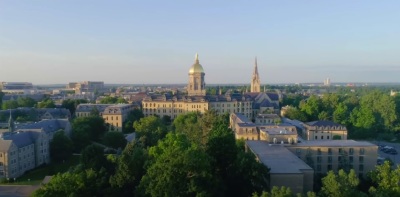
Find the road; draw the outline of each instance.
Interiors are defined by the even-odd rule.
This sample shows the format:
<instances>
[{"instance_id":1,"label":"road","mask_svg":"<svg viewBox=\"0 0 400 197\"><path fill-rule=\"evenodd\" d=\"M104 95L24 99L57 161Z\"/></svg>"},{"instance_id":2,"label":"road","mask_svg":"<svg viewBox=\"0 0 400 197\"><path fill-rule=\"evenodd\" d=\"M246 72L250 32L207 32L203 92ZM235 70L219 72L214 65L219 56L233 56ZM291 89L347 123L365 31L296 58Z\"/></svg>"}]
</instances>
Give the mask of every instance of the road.
<instances>
[{"instance_id":1,"label":"road","mask_svg":"<svg viewBox=\"0 0 400 197\"><path fill-rule=\"evenodd\" d=\"M35 186L27 185L0 185L0 197L24 197L31 196L31 195L34 191L40 187L39 185L33 185Z\"/></svg>"}]
</instances>

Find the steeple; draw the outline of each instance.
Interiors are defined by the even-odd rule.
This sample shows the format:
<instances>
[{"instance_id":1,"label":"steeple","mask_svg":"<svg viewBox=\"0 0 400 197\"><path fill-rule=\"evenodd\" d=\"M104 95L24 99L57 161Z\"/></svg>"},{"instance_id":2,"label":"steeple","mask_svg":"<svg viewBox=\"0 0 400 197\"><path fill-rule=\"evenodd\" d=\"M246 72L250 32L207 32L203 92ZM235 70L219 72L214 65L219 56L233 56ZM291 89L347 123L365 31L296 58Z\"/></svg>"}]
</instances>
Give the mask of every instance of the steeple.
<instances>
[{"instance_id":1,"label":"steeple","mask_svg":"<svg viewBox=\"0 0 400 197\"><path fill-rule=\"evenodd\" d=\"M7 126L9 126L8 130L10 131L8 132L13 132L15 127L14 120L13 122L12 115L12 111L10 108L10 112L9 123L8 121L9 125Z\"/></svg>"},{"instance_id":2,"label":"steeple","mask_svg":"<svg viewBox=\"0 0 400 197\"><path fill-rule=\"evenodd\" d=\"M255 57L255 62L254 69L251 82L251 92L260 92L260 80L258 70L257 61L257 57Z\"/></svg>"}]
</instances>

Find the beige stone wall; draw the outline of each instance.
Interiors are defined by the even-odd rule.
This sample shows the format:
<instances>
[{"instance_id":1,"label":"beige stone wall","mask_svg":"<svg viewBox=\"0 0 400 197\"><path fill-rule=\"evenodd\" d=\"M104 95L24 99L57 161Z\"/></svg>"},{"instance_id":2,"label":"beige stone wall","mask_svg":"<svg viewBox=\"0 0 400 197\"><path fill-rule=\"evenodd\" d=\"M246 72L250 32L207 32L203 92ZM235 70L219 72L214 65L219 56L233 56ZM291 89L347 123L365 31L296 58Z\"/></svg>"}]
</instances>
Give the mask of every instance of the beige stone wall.
<instances>
[{"instance_id":1,"label":"beige stone wall","mask_svg":"<svg viewBox=\"0 0 400 197\"><path fill-rule=\"evenodd\" d=\"M334 136L336 135L341 137L341 140L347 140L347 134L348 136L347 130L345 127L337 128L325 127L321 127L309 126L305 125L305 132L303 132L303 138L309 140L333 140Z\"/></svg>"},{"instance_id":2,"label":"beige stone wall","mask_svg":"<svg viewBox=\"0 0 400 197\"><path fill-rule=\"evenodd\" d=\"M252 115L252 110L253 112L252 105L252 101L225 101L223 102L210 102L209 104L210 108L209 109L215 110L218 114L233 113L240 113L242 114L251 120L253 116Z\"/></svg>"},{"instance_id":3,"label":"beige stone wall","mask_svg":"<svg viewBox=\"0 0 400 197\"><path fill-rule=\"evenodd\" d=\"M375 168L377 156L377 146L350 147L309 147L287 146L289 150L298 156L305 162L310 165L314 169L315 173L320 173L324 174L331 170L337 172L339 168L340 164L345 164L349 165L349 168L354 169L357 174L361 174L365 176L367 173ZM310 164L310 158L313 165Z\"/></svg>"},{"instance_id":4,"label":"beige stone wall","mask_svg":"<svg viewBox=\"0 0 400 197\"><path fill-rule=\"evenodd\" d=\"M122 130L124 118L122 115L103 115L103 119L106 121L104 122L110 125L109 130L110 131L116 131L121 132Z\"/></svg>"},{"instance_id":5,"label":"beige stone wall","mask_svg":"<svg viewBox=\"0 0 400 197\"><path fill-rule=\"evenodd\" d=\"M282 174L270 173L270 188L274 187L272 186L283 187L281 186L289 187L294 194L299 193L308 192L304 190L304 182L307 181L312 181L312 179L310 180L304 180L304 174L302 173L292 174L286 173Z\"/></svg>"},{"instance_id":6,"label":"beige stone wall","mask_svg":"<svg viewBox=\"0 0 400 197\"><path fill-rule=\"evenodd\" d=\"M276 143L280 144L283 140L284 143L289 143L289 140L292 143L297 143L297 135L296 133L292 134L270 134L267 132L260 131L260 140L262 140L266 141L270 143L274 143L274 138L276 139Z\"/></svg>"},{"instance_id":7,"label":"beige stone wall","mask_svg":"<svg viewBox=\"0 0 400 197\"><path fill-rule=\"evenodd\" d=\"M206 112L209 108L209 106L208 102L195 102L175 101L142 101L143 112L145 116L156 115L160 116L161 117L165 116L169 116L173 119L174 119L181 114L185 114L189 112L198 112L202 113Z\"/></svg>"},{"instance_id":8,"label":"beige stone wall","mask_svg":"<svg viewBox=\"0 0 400 197\"><path fill-rule=\"evenodd\" d=\"M237 139L254 140L260 140L259 137L259 135L256 127L241 127L237 126L235 130L235 138Z\"/></svg>"}]
</instances>

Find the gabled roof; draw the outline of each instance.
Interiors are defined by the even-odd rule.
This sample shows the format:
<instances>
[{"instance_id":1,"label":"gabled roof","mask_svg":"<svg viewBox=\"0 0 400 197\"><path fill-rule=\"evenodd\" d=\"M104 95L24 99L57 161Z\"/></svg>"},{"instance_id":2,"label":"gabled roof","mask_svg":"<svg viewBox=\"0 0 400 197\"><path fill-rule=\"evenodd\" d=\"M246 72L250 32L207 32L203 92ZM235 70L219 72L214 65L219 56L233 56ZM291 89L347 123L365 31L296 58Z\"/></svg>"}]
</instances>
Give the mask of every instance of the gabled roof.
<instances>
[{"instance_id":1,"label":"gabled roof","mask_svg":"<svg viewBox=\"0 0 400 197\"><path fill-rule=\"evenodd\" d=\"M325 127L336 127L340 126L341 127L346 127L342 125L334 122L332 121L324 120L320 120L318 121L314 121L305 123L305 124L310 126Z\"/></svg>"}]
</instances>

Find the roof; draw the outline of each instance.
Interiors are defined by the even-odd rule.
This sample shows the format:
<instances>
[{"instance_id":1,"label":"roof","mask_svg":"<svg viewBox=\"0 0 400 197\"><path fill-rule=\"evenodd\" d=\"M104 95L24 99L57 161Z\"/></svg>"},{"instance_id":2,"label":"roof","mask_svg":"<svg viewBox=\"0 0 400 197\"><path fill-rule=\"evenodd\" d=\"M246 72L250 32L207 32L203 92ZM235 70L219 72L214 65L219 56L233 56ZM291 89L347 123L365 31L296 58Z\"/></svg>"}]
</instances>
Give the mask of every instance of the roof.
<instances>
[{"instance_id":1,"label":"roof","mask_svg":"<svg viewBox=\"0 0 400 197\"><path fill-rule=\"evenodd\" d=\"M55 132L62 129L63 130L65 130L67 126L68 124L69 126L69 121L66 119L52 119L50 120L43 120L38 122L32 123L22 124L16 125L16 129L22 129L26 130L33 129L42 129L47 133Z\"/></svg>"},{"instance_id":2,"label":"roof","mask_svg":"<svg viewBox=\"0 0 400 197\"><path fill-rule=\"evenodd\" d=\"M315 121L304 123L307 125L312 126L325 127L329 126L330 127L336 127L340 126L341 127L345 127L342 125L331 121L325 120L317 120L319 121Z\"/></svg>"},{"instance_id":3,"label":"roof","mask_svg":"<svg viewBox=\"0 0 400 197\"><path fill-rule=\"evenodd\" d=\"M293 131L293 132L288 130L285 128L267 128L265 129L261 129L261 131L264 131L268 133L268 134L277 135L297 135L297 132Z\"/></svg>"},{"instance_id":4,"label":"roof","mask_svg":"<svg viewBox=\"0 0 400 197\"><path fill-rule=\"evenodd\" d=\"M98 108L96 109L100 112L103 112L107 107L112 105L114 104L79 104L77 107L75 112L91 112L94 108Z\"/></svg>"},{"instance_id":5,"label":"roof","mask_svg":"<svg viewBox=\"0 0 400 197\"><path fill-rule=\"evenodd\" d=\"M201 64L199 62L198 55L196 52L195 61L195 62L191 67L189 71L189 74L198 73L204 73L204 70Z\"/></svg>"},{"instance_id":6,"label":"roof","mask_svg":"<svg viewBox=\"0 0 400 197\"><path fill-rule=\"evenodd\" d=\"M366 141L345 140L315 140L307 141L305 140L300 143L295 144L297 145L293 145L291 146L308 147L316 146L323 147L369 147L378 146L376 145Z\"/></svg>"},{"instance_id":7,"label":"roof","mask_svg":"<svg viewBox=\"0 0 400 197\"><path fill-rule=\"evenodd\" d=\"M265 165L270 168L270 174L295 174L304 173L301 171L307 170L312 171L314 170L303 161L282 145L271 145L264 141L246 141L246 144L256 156L259 160L261 162Z\"/></svg>"},{"instance_id":8,"label":"roof","mask_svg":"<svg viewBox=\"0 0 400 197\"><path fill-rule=\"evenodd\" d=\"M276 114L259 114L255 117L258 118L264 118L262 119L266 118L271 119L281 118Z\"/></svg>"},{"instance_id":9,"label":"roof","mask_svg":"<svg viewBox=\"0 0 400 197\"><path fill-rule=\"evenodd\" d=\"M19 148L27 146L33 144L39 135L39 132L27 131L28 132L22 131L19 131L15 132L7 132L2 134L2 140L11 142L11 141Z\"/></svg>"},{"instance_id":10,"label":"roof","mask_svg":"<svg viewBox=\"0 0 400 197\"><path fill-rule=\"evenodd\" d=\"M246 116L241 113L233 113L241 122L246 123L244 122L251 123L252 123Z\"/></svg>"}]
</instances>

